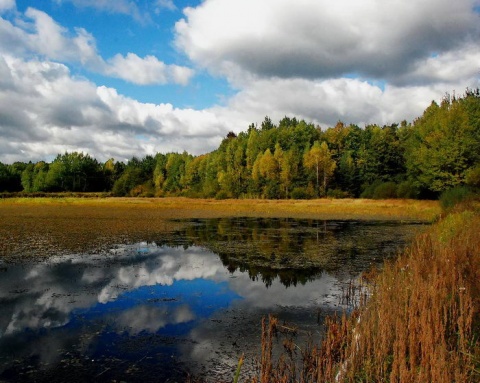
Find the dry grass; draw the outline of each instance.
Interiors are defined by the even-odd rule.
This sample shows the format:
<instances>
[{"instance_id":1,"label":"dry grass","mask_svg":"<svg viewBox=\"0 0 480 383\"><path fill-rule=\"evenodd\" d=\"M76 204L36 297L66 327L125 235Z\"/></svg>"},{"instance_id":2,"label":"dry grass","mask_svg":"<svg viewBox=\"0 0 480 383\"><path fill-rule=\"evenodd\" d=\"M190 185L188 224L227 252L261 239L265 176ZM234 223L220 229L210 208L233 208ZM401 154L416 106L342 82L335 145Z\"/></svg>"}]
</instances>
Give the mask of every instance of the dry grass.
<instances>
[{"instance_id":1,"label":"dry grass","mask_svg":"<svg viewBox=\"0 0 480 383\"><path fill-rule=\"evenodd\" d=\"M331 220L404 220L432 221L441 213L438 201L399 200L335 199L301 200L251 200L245 199L235 200L192 199L176 197L159 199L151 198L100 198L96 199L82 198L16 198L0 200L0 209L16 206L59 206L105 208L127 210L134 208L142 211L149 210L154 210L158 216L166 219L179 218L212 218L241 216L248 217L270 217L313 218Z\"/></svg>"},{"instance_id":2,"label":"dry grass","mask_svg":"<svg viewBox=\"0 0 480 383\"><path fill-rule=\"evenodd\" d=\"M157 240L181 227L177 219L235 217L278 217L353 220L402 220L431 221L441 212L438 203L430 201L396 200L381 201L365 200L310 200L306 201L264 200L213 200L178 198L149 199L144 198L13 198L0 200L0 257L29 257L48 256L64 252L97 251L114 244L144 240Z\"/></svg>"},{"instance_id":3,"label":"dry grass","mask_svg":"<svg viewBox=\"0 0 480 383\"><path fill-rule=\"evenodd\" d=\"M419 236L410 248L395 261L386 264L382 272L377 275L372 286L372 295L366 304L349 318L331 319L326 324L327 332L320 346L308 349L308 358L304 358L304 370L309 372L295 377L287 374L280 377L271 375L270 379L262 379L262 383L282 381L295 382L400 382L404 383L425 382L447 383L480 382L480 239L478 232L480 217L471 212L465 211L450 215L433 227L429 233ZM284 362L280 359L278 367Z\"/></svg>"}]
</instances>

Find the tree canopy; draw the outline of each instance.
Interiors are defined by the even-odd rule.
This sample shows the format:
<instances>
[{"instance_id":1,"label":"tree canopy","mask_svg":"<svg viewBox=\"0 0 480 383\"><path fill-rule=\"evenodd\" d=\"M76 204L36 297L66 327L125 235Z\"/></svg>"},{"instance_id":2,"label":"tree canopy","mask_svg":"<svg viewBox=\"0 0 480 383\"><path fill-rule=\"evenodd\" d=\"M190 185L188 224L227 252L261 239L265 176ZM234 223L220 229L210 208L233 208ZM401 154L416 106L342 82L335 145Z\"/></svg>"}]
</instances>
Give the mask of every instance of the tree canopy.
<instances>
[{"instance_id":1,"label":"tree canopy","mask_svg":"<svg viewBox=\"0 0 480 383\"><path fill-rule=\"evenodd\" d=\"M60 154L51 162L0 164L0 191L48 192L61 191L85 192L105 191L117 196L182 196L215 198L313 198L318 196L388 198L396 197L407 198L432 197L457 186L480 187L480 91L467 90L462 97L445 96L441 103L432 102L422 115L410 123L404 122L383 126L373 124L361 128L353 124L347 125L340 121L335 126L323 130L314 124L286 116L276 124L267 116L259 127L251 123L247 131L239 133L229 132L215 151L198 156L185 153L169 153L130 159L127 164L110 159L102 164L87 154L77 152Z\"/></svg>"}]
</instances>

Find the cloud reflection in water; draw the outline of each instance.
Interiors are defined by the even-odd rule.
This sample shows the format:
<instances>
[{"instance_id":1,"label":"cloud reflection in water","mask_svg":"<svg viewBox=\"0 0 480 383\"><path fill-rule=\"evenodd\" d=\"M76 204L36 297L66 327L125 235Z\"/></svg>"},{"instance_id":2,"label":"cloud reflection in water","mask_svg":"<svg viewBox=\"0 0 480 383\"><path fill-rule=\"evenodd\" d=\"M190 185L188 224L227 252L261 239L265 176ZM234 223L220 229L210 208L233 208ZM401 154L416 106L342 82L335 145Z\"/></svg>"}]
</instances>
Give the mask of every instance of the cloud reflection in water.
<instances>
[{"instance_id":1,"label":"cloud reflection in water","mask_svg":"<svg viewBox=\"0 0 480 383\"><path fill-rule=\"evenodd\" d=\"M196 226L191 238L202 246L171 247L145 243L118 246L108 254L53 257L41 263L8 265L0 280L0 379L17 376L27 365L34 366L36 379L42 381L42 371L59 370L67 362L69 374L75 369L91 378L107 370L100 380L121 379L126 373L123 366L149 362L150 376L167 379L167 372L156 371L164 366L184 362L193 370L217 368L230 373L230 367L235 366L239 354L259 343L261 317L272 312L312 331L318 331L316 307L330 312L338 306L339 283L350 278L351 270L333 274L312 270L299 276L298 282L286 269L282 271L262 270L258 263L250 269L238 261L239 253L217 255L207 249L205 238L212 236L208 223L204 226ZM286 249L295 254L293 243L300 242L316 251L328 241L343 246L337 254L349 254L337 225L332 233L319 238L318 231L306 232L299 226L294 242L278 242L273 238L268 251ZM246 220L245 233L227 230L242 247L254 233L269 232L269 228L250 227L257 222ZM217 238L219 248L232 242L232 238ZM352 264L357 272L355 261L364 257L356 256ZM22 367L15 365L15 360L23 361ZM357 225L349 225L350 230L356 229ZM213 222L215 228L223 222ZM396 227L392 231L398 238ZM205 232L197 231L205 226ZM371 253L370 247L364 253Z\"/></svg>"}]
</instances>

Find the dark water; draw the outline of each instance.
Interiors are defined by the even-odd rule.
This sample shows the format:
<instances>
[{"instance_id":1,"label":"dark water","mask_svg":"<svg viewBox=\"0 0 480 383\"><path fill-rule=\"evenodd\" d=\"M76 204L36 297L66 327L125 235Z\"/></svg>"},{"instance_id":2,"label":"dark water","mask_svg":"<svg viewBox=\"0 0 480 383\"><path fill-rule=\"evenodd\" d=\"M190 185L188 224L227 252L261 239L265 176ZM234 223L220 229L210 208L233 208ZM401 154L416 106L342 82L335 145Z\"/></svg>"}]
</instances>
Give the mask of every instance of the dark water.
<instances>
[{"instance_id":1,"label":"dark water","mask_svg":"<svg viewBox=\"0 0 480 383\"><path fill-rule=\"evenodd\" d=\"M80 254L52 257L41 263L0 264L0 381L14 382L91 381L103 382L120 381L164 382L184 381L188 373L209 378L209 381L231 380L239 357L244 352L247 357L244 373L251 372L259 349L262 316L274 314L289 326L297 326L300 334L310 334L318 339L322 330L321 322L325 315L350 308L342 299L342 290L362 271L386 257L391 256L421 228L419 224L409 224L252 219L191 220L182 231L153 243L142 243L118 246L101 255Z\"/></svg>"}]
</instances>

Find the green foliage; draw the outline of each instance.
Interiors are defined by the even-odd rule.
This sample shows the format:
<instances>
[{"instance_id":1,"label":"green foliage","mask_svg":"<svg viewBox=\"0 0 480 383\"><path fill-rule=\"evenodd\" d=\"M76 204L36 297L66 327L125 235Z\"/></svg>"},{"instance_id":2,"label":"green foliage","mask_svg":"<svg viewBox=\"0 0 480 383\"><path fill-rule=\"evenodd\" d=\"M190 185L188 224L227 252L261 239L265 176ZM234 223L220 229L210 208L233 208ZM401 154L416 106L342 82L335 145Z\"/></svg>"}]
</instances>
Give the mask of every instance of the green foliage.
<instances>
[{"instance_id":1,"label":"green foliage","mask_svg":"<svg viewBox=\"0 0 480 383\"><path fill-rule=\"evenodd\" d=\"M230 198L226 191L222 190L220 191L215 195L215 199L220 200L222 200Z\"/></svg>"},{"instance_id":2,"label":"green foliage","mask_svg":"<svg viewBox=\"0 0 480 383\"><path fill-rule=\"evenodd\" d=\"M311 198L306 189L301 187L297 187L292 190L291 195L290 195L292 199L307 199Z\"/></svg>"},{"instance_id":3,"label":"green foliage","mask_svg":"<svg viewBox=\"0 0 480 383\"><path fill-rule=\"evenodd\" d=\"M143 184L144 180L142 176L142 171L139 167L133 166L129 166L125 171L114 184L112 190L112 194L115 196L128 196L133 189L138 185Z\"/></svg>"},{"instance_id":4,"label":"green foliage","mask_svg":"<svg viewBox=\"0 0 480 383\"><path fill-rule=\"evenodd\" d=\"M389 181L390 182L386 182L382 183L375 187L372 197L374 199L388 199L397 198L397 186L395 182Z\"/></svg>"},{"instance_id":5,"label":"green foliage","mask_svg":"<svg viewBox=\"0 0 480 383\"><path fill-rule=\"evenodd\" d=\"M415 199L419 198L420 194L420 191L413 181L404 181L397 185L397 196L398 198L407 199Z\"/></svg>"},{"instance_id":6,"label":"green foliage","mask_svg":"<svg viewBox=\"0 0 480 383\"><path fill-rule=\"evenodd\" d=\"M441 192L465 184L470 171L480 163L480 125L479 121L480 97L476 94L467 92L464 98L456 99L447 96L442 102L440 106L434 102L427 108L422 116L414 122L407 149L407 166L410 174L421 186L436 192Z\"/></svg>"},{"instance_id":7,"label":"green foliage","mask_svg":"<svg viewBox=\"0 0 480 383\"><path fill-rule=\"evenodd\" d=\"M480 164L475 165L477 166L471 168L466 172L465 177L465 183L470 186L473 187L480 188Z\"/></svg>"},{"instance_id":8,"label":"green foliage","mask_svg":"<svg viewBox=\"0 0 480 383\"><path fill-rule=\"evenodd\" d=\"M439 199L442 209L447 210L454 208L457 204L461 203L466 202L474 198L475 194L473 190L466 186L458 186L453 188L452 188L445 191L441 194Z\"/></svg>"}]
</instances>

